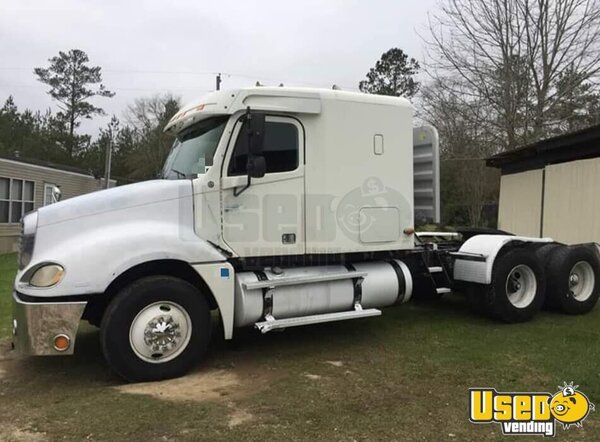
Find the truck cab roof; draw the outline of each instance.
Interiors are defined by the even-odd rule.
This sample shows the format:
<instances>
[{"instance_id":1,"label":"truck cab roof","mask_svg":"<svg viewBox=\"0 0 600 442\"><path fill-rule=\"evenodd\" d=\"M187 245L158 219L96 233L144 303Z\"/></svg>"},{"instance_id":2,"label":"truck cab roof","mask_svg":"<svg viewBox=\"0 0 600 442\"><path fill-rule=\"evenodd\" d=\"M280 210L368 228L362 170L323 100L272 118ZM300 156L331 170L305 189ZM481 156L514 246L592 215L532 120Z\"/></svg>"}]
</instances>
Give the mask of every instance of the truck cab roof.
<instances>
[{"instance_id":1,"label":"truck cab roof","mask_svg":"<svg viewBox=\"0 0 600 442\"><path fill-rule=\"evenodd\" d=\"M274 87L249 87L211 92L184 106L170 121L165 128L165 132L177 133L195 123L215 115L229 115L246 109L250 106L253 110L299 114L317 114L321 113L323 101L336 101L354 103L359 103L408 108L412 109L410 102L404 98L368 94L357 92L318 88Z\"/></svg>"}]
</instances>

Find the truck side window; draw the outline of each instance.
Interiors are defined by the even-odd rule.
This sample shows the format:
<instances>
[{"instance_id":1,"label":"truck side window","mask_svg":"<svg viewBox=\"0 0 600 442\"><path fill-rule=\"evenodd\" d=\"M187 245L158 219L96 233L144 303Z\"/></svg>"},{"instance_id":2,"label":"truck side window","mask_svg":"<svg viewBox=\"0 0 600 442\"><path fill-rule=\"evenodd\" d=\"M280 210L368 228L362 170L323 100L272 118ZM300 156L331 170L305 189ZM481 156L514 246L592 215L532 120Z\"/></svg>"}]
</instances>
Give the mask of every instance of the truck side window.
<instances>
[{"instance_id":1,"label":"truck side window","mask_svg":"<svg viewBox=\"0 0 600 442\"><path fill-rule=\"evenodd\" d=\"M270 173L283 172L295 170L298 166L299 156L299 139L297 127L293 124L282 122L267 121L265 125L265 132L264 155L266 162L266 173ZM248 150L245 123L240 130L228 168L228 175L233 176L246 175L247 155Z\"/></svg>"}]
</instances>

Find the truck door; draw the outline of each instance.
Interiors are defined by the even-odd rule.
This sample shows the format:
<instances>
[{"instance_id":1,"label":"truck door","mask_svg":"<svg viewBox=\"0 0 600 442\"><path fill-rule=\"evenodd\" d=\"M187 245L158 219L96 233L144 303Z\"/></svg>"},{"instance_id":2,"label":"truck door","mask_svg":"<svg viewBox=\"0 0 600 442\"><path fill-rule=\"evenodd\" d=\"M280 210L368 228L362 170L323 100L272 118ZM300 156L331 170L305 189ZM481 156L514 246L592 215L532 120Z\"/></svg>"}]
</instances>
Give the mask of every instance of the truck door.
<instances>
[{"instance_id":1,"label":"truck door","mask_svg":"<svg viewBox=\"0 0 600 442\"><path fill-rule=\"evenodd\" d=\"M264 155L266 162L266 172L263 178L252 178L251 185L240 194L236 195L247 183L248 177L246 170L248 151L248 141L243 119L236 123L227 151L222 173L221 184L222 236L225 243L239 256L247 257L260 256L296 255L305 253L304 198L304 138L302 125L294 118L278 116L266 116L264 136Z\"/></svg>"}]
</instances>

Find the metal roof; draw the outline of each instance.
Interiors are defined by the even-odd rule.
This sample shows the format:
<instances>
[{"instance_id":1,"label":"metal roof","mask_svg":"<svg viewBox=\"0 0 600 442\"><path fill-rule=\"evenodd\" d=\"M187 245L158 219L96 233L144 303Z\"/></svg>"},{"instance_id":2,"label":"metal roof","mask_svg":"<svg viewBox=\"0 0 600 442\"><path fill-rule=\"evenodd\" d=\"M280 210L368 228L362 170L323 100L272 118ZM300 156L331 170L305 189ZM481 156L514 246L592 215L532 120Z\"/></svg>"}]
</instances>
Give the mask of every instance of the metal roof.
<instances>
[{"instance_id":1,"label":"metal roof","mask_svg":"<svg viewBox=\"0 0 600 442\"><path fill-rule=\"evenodd\" d=\"M23 163L23 164L36 166L54 169L60 171L74 173L82 175L89 176L93 178L94 176L90 171L80 168L73 166L59 164L43 160L11 155L0 154L0 160L7 160L9 161Z\"/></svg>"},{"instance_id":2,"label":"metal roof","mask_svg":"<svg viewBox=\"0 0 600 442\"><path fill-rule=\"evenodd\" d=\"M585 129L549 138L509 151L498 154L486 159L486 166L500 168L503 174L513 173L542 168L546 165L591 158L600 157L600 124Z\"/></svg>"}]
</instances>

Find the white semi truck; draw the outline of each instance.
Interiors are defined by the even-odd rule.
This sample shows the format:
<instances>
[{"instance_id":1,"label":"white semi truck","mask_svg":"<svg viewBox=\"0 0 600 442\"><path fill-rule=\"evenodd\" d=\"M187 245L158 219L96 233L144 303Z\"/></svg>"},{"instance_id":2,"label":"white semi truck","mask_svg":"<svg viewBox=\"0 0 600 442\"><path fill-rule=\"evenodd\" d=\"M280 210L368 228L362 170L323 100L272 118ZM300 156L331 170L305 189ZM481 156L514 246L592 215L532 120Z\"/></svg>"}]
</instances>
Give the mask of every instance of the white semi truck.
<instances>
[{"instance_id":1,"label":"white semi truck","mask_svg":"<svg viewBox=\"0 0 600 442\"><path fill-rule=\"evenodd\" d=\"M413 129L413 109L406 99L331 90L262 87L213 92L179 111L165 129L177 138L164 167L164 179L138 183L89 194L47 206L23 217L18 272L14 285L13 343L20 352L32 355L72 355L81 319L100 327L101 348L110 367L128 381L158 380L183 375L204 356L211 333L211 311L218 311L225 339L232 339L236 328L253 326L262 332L302 325L378 316L381 308L407 302L413 295L440 295L457 288L476 310L508 322L528 321L546 304L570 314L591 311L599 296L599 263L597 245L564 246L549 239L464 231L462 237L437 244L414 232L415 215L436 219L439 214L437 138L434 128Z\"/></svg>"}]
</instances>

